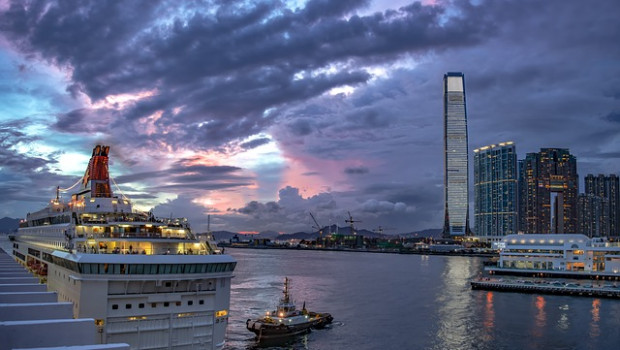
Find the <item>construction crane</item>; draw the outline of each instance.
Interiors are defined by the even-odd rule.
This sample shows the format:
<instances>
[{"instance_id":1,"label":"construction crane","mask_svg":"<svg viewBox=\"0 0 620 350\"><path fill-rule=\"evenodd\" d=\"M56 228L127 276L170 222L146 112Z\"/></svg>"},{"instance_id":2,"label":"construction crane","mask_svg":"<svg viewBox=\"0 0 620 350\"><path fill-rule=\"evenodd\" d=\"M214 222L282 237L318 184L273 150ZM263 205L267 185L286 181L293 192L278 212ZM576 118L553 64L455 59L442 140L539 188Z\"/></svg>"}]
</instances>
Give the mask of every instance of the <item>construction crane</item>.
<instances>
[{"instance_id":1,"label":"construction crane","mask_svg":"<svg viewBox=\"0 0 620 350\"><path fill-rule=\"evenodd\" d=\"M322 238L322 227L317 221L313 214L310 211L309 213L316 226L312 226L313 228L318 230L319 234L319 238Z\"/></svg>"},{"instance_id":2,"label":"construction crane","mask_svg":"<svg viewBox=\"0 0 620 350\"><path fill-rule=\"evenodd\" d=\"M350 224L351 234L356 235L358 235L357 234L354 228L354 223L357 222L363 222L359 220L354 220L350 212L351 211L348 211L349 219L345 219L345 222Z\"/></svg>"}]
</instances>

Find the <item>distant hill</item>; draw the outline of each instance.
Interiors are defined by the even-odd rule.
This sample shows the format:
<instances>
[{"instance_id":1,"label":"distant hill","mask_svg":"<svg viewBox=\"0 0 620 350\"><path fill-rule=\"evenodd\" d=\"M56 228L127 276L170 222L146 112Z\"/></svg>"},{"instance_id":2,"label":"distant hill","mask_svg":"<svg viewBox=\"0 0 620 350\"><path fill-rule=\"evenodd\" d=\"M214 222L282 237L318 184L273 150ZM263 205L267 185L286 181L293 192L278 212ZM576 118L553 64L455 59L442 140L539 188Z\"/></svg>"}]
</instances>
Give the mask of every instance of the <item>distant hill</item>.
<instances>
[{"instance_id":1,"label":"distant hill","mask_svg":"<svg viewBox=\"0 0 620 350\"><path fill-rule=\"evenodd\" d=\"M236 235L243 241L255 239L288 240L292 239L303 240L313 240L319 237L319 232L298 232L294 233L280 234L274 231L264 231L257 234L243 234L227 231L213 231L212 233L216 241L228 241ZM427 237L440 238L442 229L428 229L415 232L399 234L399 236L408 237ZM351 235L351 230L349 226L343 227L338 227L334 226L323 228L323 236L336 232L340 235ZM363 229L356 230L357 234L369 238L388 238L396 235L383 234Z\"/></svg>"},{"instance_id":2,"label":"distant hill","mask_svg":"<svg viewBox=\"0 0 620 350\"><path fill-rule=\"evenodd\" d=\"M15 219L7 217L3 217L5 218L0 219L0 233L11 233L17 231L17 230L19 226L20 219Z\"/></svg>"},{"instance_id":3,"label":"distant hill","mask_svg":"<svg viewBox=\"0 0 620 350\"><path fill-rule=\"evenodd\" d=\"M427 229L425 230L419 231L403 234L401 234L401 236L408 237L426 237L441 238L443 229Z\"/></svg>"}]
</instances>

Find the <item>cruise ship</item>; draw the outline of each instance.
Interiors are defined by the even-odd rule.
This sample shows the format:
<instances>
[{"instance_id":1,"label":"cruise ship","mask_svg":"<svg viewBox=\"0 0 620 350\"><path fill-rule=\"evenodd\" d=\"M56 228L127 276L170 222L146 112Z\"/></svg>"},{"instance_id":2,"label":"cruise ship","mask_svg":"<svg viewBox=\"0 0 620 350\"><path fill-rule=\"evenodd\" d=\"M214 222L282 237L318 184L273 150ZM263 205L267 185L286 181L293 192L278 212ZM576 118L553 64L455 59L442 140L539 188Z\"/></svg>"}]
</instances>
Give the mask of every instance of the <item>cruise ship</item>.
<instances>
[{"instance_id":1,"label":"cruise ship","mask_svg":"<svg viewBox=\"0 0 620 350\"><path fill-rule=\"evenodd\" d=\"M46 280L48 290L57 292L59 301L73 303L73 317L78 318L93 318L98 332L98 343L128 343L131 349L219 349L223 347L229 314L231 281L236 262L231 256L223 254L208 237L196 238L186 219L158 218L151 213L134 210L130 201L125 195L117 196L112 192L108 167L109 146L96 145L84 176L72 187L79 188L65 200L57 187L56 196L44 209L28 214L13 238L13 256L21 263Z\"/></svg>"}]
</instances>

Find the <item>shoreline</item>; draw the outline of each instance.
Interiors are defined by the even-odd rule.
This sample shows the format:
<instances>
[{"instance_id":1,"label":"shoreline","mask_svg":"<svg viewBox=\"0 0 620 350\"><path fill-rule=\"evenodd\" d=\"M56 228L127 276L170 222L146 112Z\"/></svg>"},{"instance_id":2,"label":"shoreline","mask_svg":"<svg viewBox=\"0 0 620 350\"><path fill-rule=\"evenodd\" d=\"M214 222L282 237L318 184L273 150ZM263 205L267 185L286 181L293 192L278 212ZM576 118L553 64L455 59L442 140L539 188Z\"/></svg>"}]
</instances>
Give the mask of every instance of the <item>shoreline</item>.
<instances>
[{"instance_id":1,"label":"shoreline","mask_svg":"<svg viewBox=\"0 0 620 350\"><path fill-rule=\"evenodd\" d=\"M420 255L458 256L492 258L500 255L497 253L464 252L438 251L416 250L384 249L372 249L362 248L358 249L352 248L321 248L299 247L271 246L250 246L246 245L232 246L227 245L218 247L226 249L230 248L237 249L256 249L263 250L267 249L290 250L322 251L348 252L363 253L403 254Z\"/></svg>"}]
</instances>

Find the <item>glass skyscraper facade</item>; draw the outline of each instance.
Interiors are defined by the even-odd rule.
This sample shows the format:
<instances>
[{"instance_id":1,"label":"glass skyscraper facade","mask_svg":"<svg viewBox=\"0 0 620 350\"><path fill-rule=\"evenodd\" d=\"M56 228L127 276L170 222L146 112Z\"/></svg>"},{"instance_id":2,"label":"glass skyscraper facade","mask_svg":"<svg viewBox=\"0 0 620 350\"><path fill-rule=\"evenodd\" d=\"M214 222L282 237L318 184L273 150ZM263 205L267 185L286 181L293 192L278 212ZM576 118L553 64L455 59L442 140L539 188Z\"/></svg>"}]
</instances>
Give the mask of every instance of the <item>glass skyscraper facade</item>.
<instances>
[{"instance_id":1,"label":"glass skyscraper facade","mask_svg":"<svg viewBox=\"0 0 620 350\"><path fill-rule=\"evenodd\" d=\"M518 225L517 199L518 191L518 184L517 157L514 144L508 141L497 145L485 146L474 150L474 210L475 232L482 242L496 242L501 240L503 236L517 233Z\"/></svg>"},{"instance_id":2,"label":"glass skyscraper facade","mask_svg":"<svg viewBox=\"0 0 620 350\"><path fill-rule=\"evenodd\" d=\"M470 235L469 224L469 211L468 200L469 196L468 177L468 143L464 74L451 72L444 75L444 149L445 171L444 183L445 205L445 220L443 232L444 237L456 237Z\"/></svg>"}]
</instances>

